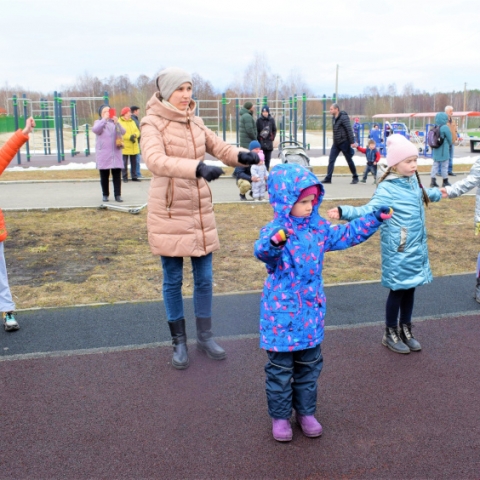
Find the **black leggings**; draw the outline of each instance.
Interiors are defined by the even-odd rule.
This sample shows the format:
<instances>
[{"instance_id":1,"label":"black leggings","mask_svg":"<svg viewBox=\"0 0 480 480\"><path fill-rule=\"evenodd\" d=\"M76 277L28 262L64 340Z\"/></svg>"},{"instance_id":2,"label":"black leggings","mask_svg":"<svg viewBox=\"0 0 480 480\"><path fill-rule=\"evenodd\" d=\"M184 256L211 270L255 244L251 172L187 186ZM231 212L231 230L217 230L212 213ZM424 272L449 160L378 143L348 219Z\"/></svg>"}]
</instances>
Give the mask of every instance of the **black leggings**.
<instances>
[{"instance_id":1,"label":"black leggings","mask_svg":"<svg viewBox=\"0 0 480 480\"><path fill-rule=\"evenodd\" d=\"M386 304L386 327L396 328L398 324L399 313L400 311L400 324L410 324L413 310L415 288L410 288L412 289L402 290L390 291Z\"/></svg>"},{"instance_id":2,"label":"black leggings","mask_svg":"<svg viewBox=\"0 0 480 480\"><path fill-rule=\"evenodd\" d=\"M270 163L272 154L272 150L262 150L264 154L265 160L265 165L268 172L270 168Z\"/></svg>"},{"instance_id":3,"label":"black leggings","mask_svg":"<svg viewBox=\"0 0 480 480\"><path fill-rule=\"evenodd\" d=\"M115 169L111 169L114 191L114 196L121 196L121 173L122 169L118 168L113 168ZM100 179L102 190L102 195L109 197L109 183L110 169L100 169Z\"/></svg>"}]
</instances>

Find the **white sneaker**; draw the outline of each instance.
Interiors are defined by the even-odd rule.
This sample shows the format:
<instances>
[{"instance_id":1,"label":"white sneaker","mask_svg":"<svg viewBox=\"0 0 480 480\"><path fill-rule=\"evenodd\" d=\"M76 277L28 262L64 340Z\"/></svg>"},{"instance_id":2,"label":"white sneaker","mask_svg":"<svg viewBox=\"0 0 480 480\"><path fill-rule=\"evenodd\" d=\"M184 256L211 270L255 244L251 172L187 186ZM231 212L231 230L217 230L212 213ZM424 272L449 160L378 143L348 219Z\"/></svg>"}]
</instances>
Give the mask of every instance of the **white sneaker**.
<instances>
[{"instance_id":1,"label":"white sneaker","mask_svg":"<svg viewBox=\"0 0 480 480\"><path fill-rule=\"evenodd\" d=\"M15 318L14 313L15 312L3 312L3 320L5 331L11 331L18 330L19 326Z\"/></svg>"}]
</instances>

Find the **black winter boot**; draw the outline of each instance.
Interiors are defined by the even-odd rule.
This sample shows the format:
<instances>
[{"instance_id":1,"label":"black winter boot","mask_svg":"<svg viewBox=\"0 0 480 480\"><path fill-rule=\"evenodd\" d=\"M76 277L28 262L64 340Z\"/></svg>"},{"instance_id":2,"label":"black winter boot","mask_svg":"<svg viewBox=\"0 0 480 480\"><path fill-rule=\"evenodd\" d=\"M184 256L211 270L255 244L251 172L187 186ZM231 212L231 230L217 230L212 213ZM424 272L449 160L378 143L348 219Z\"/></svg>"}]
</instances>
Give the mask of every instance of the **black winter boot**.
<instances>
[{"instance_id":1,"label":"black winter boot","mask_svg":"<svg viewBox=\"0 0 480 480\"><path fill-rule=\"evenodd\" d=\"M411 331L412 324L400 324L399 332L399 336L402 341L406 344L411 351L420 351L421 347L420 343L415 339Z\"/></svg>"},{"instance_id":2,"label":"black winter boot","mask_svg":"<svg viewBox=\"0 0 480 480\"><path fill-rule=\"evenodd\" d=\"M446 179L443 179L443 183L442 187L451 186L451 184L449 182L448 178L444 178Z\"/></svg>"},{"instance_id":3,"label":"black winter boot","mask_svg":"<svg viewBox=\"0 0 480 480\"><path fill-rule=\"evenodd\" d=\"M217 360L221 360L225 358L226 354L225 350L218 345L213 339L213 334L211 331L211 318L196 318L197 334L197 347L201 350L205 352L209 358Z\"/></svg>"},{"instance_id":4,"label":"black winter boot","mask_svg":"<svg viewBox=\"0 0 480 480\"><path fill-rule=\"evenodd\" d=\"M185 369L189 366L188 352L188 348L186 344L187 338L186 339L185 320L181 319L173 322L168 322L172 338L172 343L174 347L174 351L172 359L172 366L177 369Z\"/></svg>"},{"instance_id":5,"label":"black winter boot","mask_svg":"<svg viewBox=\"0 0 480 480\"><path fill-rule=\"evenodd\" d=\"M477 277L476 281L475 296L474 296L476 301L479 303L480 303L480 277Z\"/></svg>"},{"instance_id":6,"label":"black winter boot","mask_svg":"<svg viewBox=\"0 0 480 480\"><path fill-rule=\"evenodd\" d=\"M243 201L247 201L247 199L245 195L246 194L240 194L240 200Z\"/></svg>"},{"instance_id":7,"label":"black winter boot","mask_svg":"<svg viewBox=\"0 0 480 480\"><path fill-rule=\"evenodd\" d=\"M382 339L382 344L391 350L396 353L405 354L409 354L410 350L408 346L402 341L398 334L399 333L396 328L386 327L385 333Z\"/></svg>"},{"instance_id":8,"label":"black winter boot","mask_svg":"<svg viewBox=\"0 0 480 480\"><path fill-rule=\"evenodd\" d=\"M438 185L436 181L436 178L432 178L431 181L430 187L432 188L434 187L438 187Z\"/></svg>"}]
</instances>

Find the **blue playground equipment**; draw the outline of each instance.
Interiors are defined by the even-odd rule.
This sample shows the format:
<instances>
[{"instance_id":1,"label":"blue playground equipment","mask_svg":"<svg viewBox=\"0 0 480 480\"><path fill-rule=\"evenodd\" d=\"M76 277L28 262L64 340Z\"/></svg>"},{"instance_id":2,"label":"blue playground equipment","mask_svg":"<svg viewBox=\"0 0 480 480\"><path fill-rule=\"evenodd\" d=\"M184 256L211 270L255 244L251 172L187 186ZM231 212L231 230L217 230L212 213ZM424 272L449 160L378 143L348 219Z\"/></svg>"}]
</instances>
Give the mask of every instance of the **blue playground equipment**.
<instances>
[{"instance_id":1,"label":"blue playground equipment","mask_svg":"<svg viewBox=\"0 0 480 480\"><path fill-rule=\"evenodd\" d=\"M392 132L396 134L399 134L405 136L409 140L410 136L408 128L405 123L398 122L394 122L392 123L391 124Z\"/></svg>"}]
</instances>

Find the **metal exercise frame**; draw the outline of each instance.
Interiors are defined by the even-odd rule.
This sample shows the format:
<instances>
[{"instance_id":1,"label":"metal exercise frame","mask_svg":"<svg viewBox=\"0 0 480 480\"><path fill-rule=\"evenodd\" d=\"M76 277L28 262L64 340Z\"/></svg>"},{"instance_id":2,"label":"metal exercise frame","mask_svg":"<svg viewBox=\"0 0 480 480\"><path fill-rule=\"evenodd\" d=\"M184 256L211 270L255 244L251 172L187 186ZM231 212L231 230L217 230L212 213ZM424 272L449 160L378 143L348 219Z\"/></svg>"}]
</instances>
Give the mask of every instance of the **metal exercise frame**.
<instances>
[{"instance_id":1,"label":"metal exercise frame","mask_svg":"<svg viewBox=\"0 0 480 480\"><path fill-rule=\"evenodd\" d=\"M26 125L26 120L30 114L35 118L35 122L42 124L35 128L41 128L42 132L44 156L53 155L52 145L51 130L55 131L57 152L56 152L58 164L65 160L64 132L64 119L70 119L72 131L72 148L70 152L72 157L80 153L77 149L77 137L80 132L80 129L77 112L77 101L101 101L108 106L109 100L108 93L104 92L104 97L62 97L61 93L54 91L53 100L41 99L38 101L26 98L24 93L20 99L16 94L11 98L13 109L15 129L19 128L20 122L19 103L22 102L23 106L23 125ZM83 131L85 135L85 147L84 152L86 156L90 155L89 125L86 123ZM30 150L30 141L26 141L26 152L27 162L29 162L31 157ZM21 154L19 150L17 153L17 163L21 165ZM53 121L53 129L51 126Z\"/></svg>"}]
</instances>

